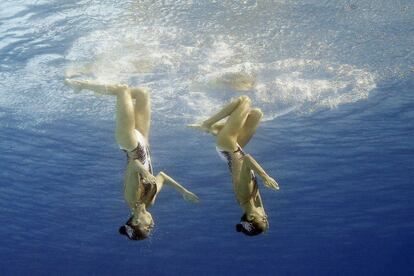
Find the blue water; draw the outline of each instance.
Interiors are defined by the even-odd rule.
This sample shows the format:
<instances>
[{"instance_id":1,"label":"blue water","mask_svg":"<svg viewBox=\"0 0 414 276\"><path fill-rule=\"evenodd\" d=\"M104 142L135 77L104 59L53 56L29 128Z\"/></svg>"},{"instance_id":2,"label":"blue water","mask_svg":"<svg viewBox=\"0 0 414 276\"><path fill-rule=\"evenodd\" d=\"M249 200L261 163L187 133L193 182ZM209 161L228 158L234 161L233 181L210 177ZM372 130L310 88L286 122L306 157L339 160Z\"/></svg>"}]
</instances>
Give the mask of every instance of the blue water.
<instances>
[{"instance_id":1,"label":"blue water","mask_svg":"<svg viewBox=\"0 0 414 276\"><path fill-rule=\"evenodd\" d=\"M363 0L307 1L114 1L107 0L57 1L1 0L0 5L0 221L0 266L2 275L91 275L130 274L161 275L414 275L414 181L414 73L414 6L412 1ZM133 243L116 232L129 215L122 193L122 177L126 159L114 141L114 98L98 97L88 92L77 94L63 85L64 74L108 82L150 86L153 105L151 144L155 171L164 170L200 196L200 205L187 204L173 189L164 189L151 211L157 225L150 239ZM215 152L212 138L185 128L185 124L203 118L239 92L215 85L215 80L230 72L244 72L256 77L257 86L247 93L265 113L264 120L247 149L280 184L279 193L260 187L271 228L266 234L251 238L233 231L242 213L234 198L227 169Z\"/></svg>"}]
</instances>

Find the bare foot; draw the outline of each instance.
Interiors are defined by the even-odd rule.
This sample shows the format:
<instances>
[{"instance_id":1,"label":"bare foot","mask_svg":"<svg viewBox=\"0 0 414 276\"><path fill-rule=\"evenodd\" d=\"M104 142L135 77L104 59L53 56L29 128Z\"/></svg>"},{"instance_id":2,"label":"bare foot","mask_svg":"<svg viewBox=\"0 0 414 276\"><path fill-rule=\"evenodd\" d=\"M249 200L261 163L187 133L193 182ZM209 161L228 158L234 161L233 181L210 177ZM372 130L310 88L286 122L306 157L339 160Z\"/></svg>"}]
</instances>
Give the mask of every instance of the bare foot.
<instances>
[{"instance_id":1,"label":"bare foot","mask_svg":"<svg viewBox=\"0 0 414 276\"><path fill-rule=\"evenodd\" d=\"M100 95L116 95L121 92L125 91L129 89L128 85L124 84L106 85L108 84L100 84L92 81L86 80L65 79L65 84L66 84L72 87L77 92L83 89L92 90L95 94Z\"/></svg>"},{"instance_id":2,"label":"bare foot","mask_svg":"<svg viewBox=\"0 0 414 276\"><path fill-rule=\"evenodd\" d=\"M210 131L210 127L206 125L203 123L197 123L193 124L188 124L187 127L199 130L203 132L209 133Z\"/></svg>"},{"instance_id":3,"label":"bare foot","mask_svg":"<svg viewBox=\"0 0 414 276\"><path fill-rule=\"evenodd\" d=\"M77 80L69 79L66 78L64 82L67 85L74 89L75 92L80 92L82 89L82 82Z\"/></svg>"},{"instance_id":4,"label":"bare foot","mask_svg":"<svg viewBox=\"0 0 414 276\"><path fill-rule=\"evenodd\" d=\"M199 203L200 200L199 200L198 196L193 193L189 191L185 191L183 194L183 198L187 201L193 203Z\"/></svg>"}]
</instances>

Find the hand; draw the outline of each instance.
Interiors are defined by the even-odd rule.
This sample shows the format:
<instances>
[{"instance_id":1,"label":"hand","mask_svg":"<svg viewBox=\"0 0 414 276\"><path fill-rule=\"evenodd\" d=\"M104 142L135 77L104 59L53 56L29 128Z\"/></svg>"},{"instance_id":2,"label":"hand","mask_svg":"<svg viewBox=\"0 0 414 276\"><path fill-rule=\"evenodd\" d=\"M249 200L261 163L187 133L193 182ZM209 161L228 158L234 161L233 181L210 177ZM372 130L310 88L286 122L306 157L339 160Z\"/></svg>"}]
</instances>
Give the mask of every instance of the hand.
<instances>
[{"instance_id":1,"label":"hand","mask_svg":"<svg viewBox=\"0 0 414 276\"><path fill-rule=\"evenodd\" d=\"M147 171L142 171L144 172L141 172L142 177L142 181L145 183L156 184L156 177L151 174L151 173Z\"/></svg>"},{"instance_id":2,"label":"hand","mask_svg":"<svg viewBox=\"0 0 414 276\"><path fill-rule=\"evenodd\" d=\"M188 124L187 127L192 128L199 130L203 132L209 133L210 131L210 126L205 125L207 124L201 123L197 123L193 124Z\"/></svg>"},{"instance_id":3,"label":"hand","mask_svg":"<svg viewBox=\"0 0 414 276\"><path fill-rule=\"evenodd\" d=\"M199 202L199 198L193 193L189 191L185 191L183 194L183 197L186 201L194 203L198 203Z\"/></svg>"},{"instance_id":4,"label":"hand","mask_svg":"<svg viewBox=\"0 0 414 276\"><path fill-rule=\"evenodd\" d=\"M279 186L277 182L272 178L268 176L269 177L264 178L264 184L267 188L275 190L279 190Z\"/></svg>"}]
</instances>

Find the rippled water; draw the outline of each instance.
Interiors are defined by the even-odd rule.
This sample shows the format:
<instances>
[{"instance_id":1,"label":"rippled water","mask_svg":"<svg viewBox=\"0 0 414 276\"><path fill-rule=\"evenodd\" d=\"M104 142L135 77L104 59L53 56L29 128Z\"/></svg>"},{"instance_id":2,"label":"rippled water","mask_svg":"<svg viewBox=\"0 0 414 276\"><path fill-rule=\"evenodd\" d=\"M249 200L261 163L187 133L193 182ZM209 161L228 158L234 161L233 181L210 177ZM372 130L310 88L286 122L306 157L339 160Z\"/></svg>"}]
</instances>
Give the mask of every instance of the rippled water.
<instances>
[{"instance_id":1,"label":"rippled water","mask_svg":"<svg viewBox=\"0 0 414 276\"><path fill-rule=\"evenodd\" d=\"M412 1L281 1L37 1L4 1L0 1L0 174L0 203L2 228L0 232L0 263L5 275L53 272L57 274L102 274L139 273L160 275L181 274L338 275L409 275L413 273L413 203L414 103L413 84L414 6ZM64 76L150 87L153 106L151 141L155 171L165 170L200 196L202 204L190 206L171 190L164 190L152 210L157 226L151 239L141 242L128 242L116 231L129 215L122 197L122 176L125 159L113 140L114 98L98 97L89 92L75 93L63 85ZM246 93L265 114L264 122L247 148L280 183L281 191L276 193L260 188L272 228L267 234L253 238L244 237L233 230L241 214L234 199L227 170L214 151L212 138L184 128L185 124L202 118L231 98Z\"/></svg>"}]
</instances>

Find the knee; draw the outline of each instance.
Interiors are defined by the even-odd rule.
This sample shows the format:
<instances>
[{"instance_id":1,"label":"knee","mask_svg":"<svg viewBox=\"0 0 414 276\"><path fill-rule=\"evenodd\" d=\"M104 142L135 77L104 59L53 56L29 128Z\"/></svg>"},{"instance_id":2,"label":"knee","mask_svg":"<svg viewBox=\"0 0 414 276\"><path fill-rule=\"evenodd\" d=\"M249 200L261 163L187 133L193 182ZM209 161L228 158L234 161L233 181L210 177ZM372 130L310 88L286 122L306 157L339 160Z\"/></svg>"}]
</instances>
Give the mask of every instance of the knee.
<instances>
[{"instance_id":1,"label":"knee","mask_svg":"<svg viewBox=\"0 0 414 276\"><path fill-rule=\"evenodd\" d=\"M121 130L117 129L115 136L116 141L121 148L130 151L128 150L132 150L137 147L137 142L135 137L134 134L124 131L124 129Z\"/></svg>"},{"instance_id":2,"label":"knee","mask_svg":"<svg viewBox=\"0 0 414 276\"><path fill-rule=\"evenodd\" d=\"M248 96L244 95L242 96L241 97L240 95L239 100L241 104L245 104L249 105L251 104L251 100Z\"/></svg>"},{"instance_id":3,"label":"knee","mask_svg":"<svg viewBox=\"0 0 414 276\"><path fill-rule=\"evenodd\" d=\"M253 116L254 118L261 119L263 117L263 113L260 108L253 108L252 110L251 108L250 115Z\"/></svg>"},{"instance_id":4,"label":"knee","mask_svg":"<svg viewBox=\"0 0 414 276\"><path fill-rule=\"evenodd\" d=\"M224 134L221 132L217 135L216 140L216 145L223 149L228 149L230 150L234 148L236 143L235 139L232 137L226 134Z\"/></svg>"},{"instance_id":5,"label":"knee","mask_svg":"<svg viewBox=\"0 0 414 276\"><path fill-rule=\"evenodd\" d=\"M109 91L114 92L114 93L118 98L123 99L130 99L132 96L130 89L125 85L117 85L110 88L105 87L106 90Z\"/></svg>"},{"instance_id":6,"label":"knee","mask_svg":"<svg viewBox=\"0 0 414 276\"><path fill-rule=\"evenodd\" d=\"M239 98L239 107L242 107L244 111L245 110L249 110L251 105L251 101L249 97L247 96L242 96L240 97Z\"/></svg>"},{"instance_id":7,"label":"knee","mask_svg":"<svg viewBox=\"0 0 414 276\"><path fill-rule=\"evenodd\" d=\"M149 89L144 87L140 87L138 88L132 88L130 89L132 97L134 98L138 101L144 103L148 102L149 96Z\"/></svg>"}]
</instances>

